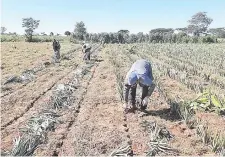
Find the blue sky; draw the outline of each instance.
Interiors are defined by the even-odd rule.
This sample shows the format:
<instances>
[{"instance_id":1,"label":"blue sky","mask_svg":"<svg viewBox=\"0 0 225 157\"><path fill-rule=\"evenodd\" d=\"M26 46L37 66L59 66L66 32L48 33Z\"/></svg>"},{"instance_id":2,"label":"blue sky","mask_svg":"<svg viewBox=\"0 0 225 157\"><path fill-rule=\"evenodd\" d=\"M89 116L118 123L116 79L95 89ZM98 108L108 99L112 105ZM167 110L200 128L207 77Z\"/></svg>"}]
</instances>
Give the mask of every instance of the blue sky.
<instances>
[{"instance_id":1,"label":"blue sky","mask_svg":"<svg viewBox=\"0 0 225 157\"><path fill-rule=\"evenodd\" d=\"M133 33L142 32L146 33L155 28L175 28L187 26L187 22L191 17L194 14L200 11L204 11L208 12L208 16L214 19L210 27L225 27L225 0L2 0L1 19L1 25L7 28L7 32L17 32L21 34L25 31L22 27L22 18L29 17L40 20L40 24L36 32L44 32L48 33L51 32L63 34L66 30L73 31L76 22L81 21L85 23L88 32L115 32L121 29L127 29Z\"/></svg>"}]
</instances>

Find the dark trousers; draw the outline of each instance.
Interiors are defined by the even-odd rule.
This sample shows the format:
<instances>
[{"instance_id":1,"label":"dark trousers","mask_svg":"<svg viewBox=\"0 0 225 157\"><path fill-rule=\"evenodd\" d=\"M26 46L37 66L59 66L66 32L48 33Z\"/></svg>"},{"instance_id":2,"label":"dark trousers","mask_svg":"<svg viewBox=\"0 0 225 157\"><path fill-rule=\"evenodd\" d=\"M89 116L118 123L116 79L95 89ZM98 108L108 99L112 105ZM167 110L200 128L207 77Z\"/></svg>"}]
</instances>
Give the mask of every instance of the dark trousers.
<instances>
[{"instance_id":1,"label":"dark trousers","mask_svg":"<svg viewBox=\"0 0 225 157\"><path fill-rule=\"evenodd\" d=\"M128 96L128 100L126 100L126 95L125 97L125 101L130 103L133 106L135 106L136 100L136 93L137 85L133 86L125 85L125 90L129 90ZM143 99L147 96L151 96L155 88L155 84L153 84L150 86L141 85L142 89L142 91L141 102L138 103L141 103Z\"/></svg>"},{"instance_id":2,"label":"dark trousers","mask_svg":"<svg viewBox=\"0 0 225 157\"><path fill-rule=\"evenodd\" d=\"M132 86L129 91L128 100L132 105L135 105L136 101L136 93L137 85L133 86ZM141 101L148 95L149 87L147 86L143 86L142 88L142 92Z\"/></svg>"},{"instance_id":3,"label":"dark trousers","mask_svg":"<svg viewBox=\"0 0 225 157\"><path fill-rule=\"evenodd\" d=\"M90 54L91 56L90 48L85 50L85 54L83 59L86 60L90 60Z\"/></svg>"},{"instance_id":4,"label":"dark trousers","mask_svg":"<svg viewBox=\"0 0 225 157\"><path fill-rule=\"evenodd\" d=\"M59 61L60 63L60 50L54 50L54 57L53 55L54 62L58 63Z\"/></svg>"}]
</instances>

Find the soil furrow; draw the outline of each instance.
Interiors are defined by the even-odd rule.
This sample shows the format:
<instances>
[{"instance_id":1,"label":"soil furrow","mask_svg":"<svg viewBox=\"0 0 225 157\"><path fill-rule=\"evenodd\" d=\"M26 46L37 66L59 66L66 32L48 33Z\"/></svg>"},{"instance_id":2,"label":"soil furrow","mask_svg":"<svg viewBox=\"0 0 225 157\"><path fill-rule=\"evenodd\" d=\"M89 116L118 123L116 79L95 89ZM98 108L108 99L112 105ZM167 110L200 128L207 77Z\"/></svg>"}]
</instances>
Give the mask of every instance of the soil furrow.
<instances>
[{"instance_id":1,"label":"soil furrow","mask_svg":"<svg viewBox=\"0 0 225 157\"><path fill-rule=\"evenodd\" d=\"M71 128L75 122L78 115L79 115L81 106L85 96L87 92L87 90L91 80L92 79L95 72L96 66L95 66L92 68L93 70L91 73L90 79L89 77L86 83L85 83L83 91L80 95L78 99L80 98L80 99L77 104L74 104L74 109L66 112L71 115L64 117L63 116L64 121L64 125L63 123L64 128L65 128L63 132L60 132L62 135L57 141L55 145L55 147L52 143L51 151L48 155L58 156L60 152L60 150L63 146L65 138L66 139ZM62 126L60 126L60 129L62 129ZM56 133L58 130L59 129L56 129ZM55 136L54 138L56 139ZM68 120L69 118L69 122ZM51 138L53 138L52 136Z\"/></svg>"},{"instance_id":2,"label":"soil furrow","mask_svg":"<svg viewBox=\"0 0 225 157\"><path fill-rule=\"evenodd\" d=\"M81 105L80 111L74 123L71 127L68 134L64 140L61 148L59 151L58 155L106 155L111 153L115 149L119 147L122 143L126 141L126 133L124 127L120 124L123 124L123 112L121 107L119 104L119 99L116 95L115 89L116 87L115 76L111 70L109 71L103 69L110 69L110 68L106 61L102 61L96 69L96 71L88 87L87 92Z\"/></svg>"},{"instance_id":3,"label":"soil furrow","mask_svg":"<svg viewBox=\"0 0 225 157\"><path fill-rule=\"evenodd\" d=\"M8 122L2 124L1 129L2 130L6 127L10 125L16 121L17 119L21 117L32 108L35 103L36 102L47 92L53 88L57 82L61 80L69 74L72 70L68 72L65 75L61 76L52 84L47 88L44 89L44 91L42 91L39 95L34 98L33 99L28 105L26 105L25 109L22 109L19 111L23 112L18 115L17 113L17 115L13 114L14 116L11 120L8 116L7 118Z\"/></svg>"},{"instance_id":4,"label":"soil furrow","mask_svg":"<svg viewBox=\"0 0 225 157\"><path fill-rule=\"evenodd\" d=\"M3 130L2 130L1 134L2 140L2 144L1 149L8 150L10 150L13 144L13 138L15 138L20 131L19 132L19 128L21 128L25 126L27 121L33 116L41 114L44 111L42 110L47 110L52 108L51 104L47 103L50 101L50 97L54 94L52 91L53 90L49 90L36 102L35 102L33 107L21 117L11 125L10 125ZM62 79L55 83L55 85L52 89L56 87L60 84L64 84L70 82L74 79L75 75L74 70L67 75L67 73ZM61 113L58 114L61 115Z\"/></svg>"},{"instance_id":5,"label":"soil furrow","mask_svg":"<svg viewBox=\"0 0 225 157\"><path fill-rule=\"evenodd\" d=\"M51 155L56 156L59 154L60 149L63 145L71 126L73 126L73 124L76 120L76 118L78 115L80 111L81 105L84 99L84 97L87 91L87 89L92 78L95 72L96 67L99 63L94 63L96 65L90 69L86 69L87 67L86 66L88 65L84 65L85 68L81 68L82 66L81 64L78 69L83 69L84 71L85 73L81 80L79 80L80 84L79 86L74 93L73 96L75 98L75 102L71 105L70 110L66 109L62 109L61 111L58 111L61 116L60 121L64 123L57 125L57 127L54 132L49 132L48 135L48 140L46 144L42 144L35 152L35 155L43 155L47 156ZM92 62L91 60L90 64L93 64L93 60ZM87 74L85 71L88 70ZM73 78L71 81L73 82Z\"/></svg>"},{"instance_id":6,"label":"soil furrow","mask_svg":"<svg viewBox=\"0 0 225 157\"><path fill-rule=\"evenodd\" d=\"M42 69L35 74L35 77L37 77L33 80L29 82L18 86L17 84L15 85L10 85L10 86L6 88L11 88L9 89L14 91L10 91L4 94L1 93L1 98L3 98L9 95L14 93L18 90L20 90L27 86L28 85L33 82L36 82L37 78L38 79L50 71L50 69L53 69L54 67L53 63L49 63L51 64L47 66ZM72 54L80 49L81 48L77 48L72 50L71 50L64 54L63 55L65 56L71 54ZM13 86L14 86L16 87L14 88Z\"/></svg>"}]
</instances>

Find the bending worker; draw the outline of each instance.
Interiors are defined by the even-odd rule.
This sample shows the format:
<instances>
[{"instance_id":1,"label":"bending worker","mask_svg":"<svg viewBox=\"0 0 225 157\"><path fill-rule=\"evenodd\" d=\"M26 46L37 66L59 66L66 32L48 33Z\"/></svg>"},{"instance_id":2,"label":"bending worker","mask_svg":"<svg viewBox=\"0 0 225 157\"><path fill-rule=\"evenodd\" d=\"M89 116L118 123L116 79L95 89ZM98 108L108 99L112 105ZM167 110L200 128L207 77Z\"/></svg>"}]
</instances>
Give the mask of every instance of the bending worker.
<instances>
[{"instance_id":1,"label":"bending worker","mask_svg":"<svg viewBox=\"0 0 225 157\"><path fill-rule=\"evenodd\" d=\"M124 108L126 113L130 111L132 111L137 108L136 107L135 105L136 101L135 99L136 97L136 92L137 84L139 84L142 88L142 94L141 98L140 107L141 110L145 110L147 107L149 97L150 97L154 90L155 86L156 85L152 82L154 79L152 73L152 68L150 62L146 61L148 60L141 59L139 60L138 60L134 63L129 71L126 76L124 84L124 97L125 101Z\"/></svg>"},{"instance_id":2,"label":"bending worker","mask_svg":"<svg viewBox=\"0 0 225 157\"><path fill-rule=\"evenodd\" d=\"M90 60L91 51L91 47L90 44L83 42L82 45L82 52L85 53L83 59L84 60Z\"/></svg>"}]
</instances>

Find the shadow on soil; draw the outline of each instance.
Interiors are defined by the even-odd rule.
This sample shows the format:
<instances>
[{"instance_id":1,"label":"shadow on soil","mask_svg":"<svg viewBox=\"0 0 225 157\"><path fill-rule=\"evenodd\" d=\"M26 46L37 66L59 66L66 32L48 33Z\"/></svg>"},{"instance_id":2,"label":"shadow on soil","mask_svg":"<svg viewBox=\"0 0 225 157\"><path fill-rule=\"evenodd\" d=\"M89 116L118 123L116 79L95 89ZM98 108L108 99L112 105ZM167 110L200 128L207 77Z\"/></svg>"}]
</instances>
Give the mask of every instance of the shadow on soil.
<instances>
[{"instance_id":1,"label":"shadow on soil","mask_svg":"<svg viewBox=\"0 0 225 157\"><path fill-rule=\"evenodd\" d=\"M145 113L141 116L143 117L148 116L157 116L163 119L171 121L179 121L181 120L180 116L175 113L171 113L170 110L171 109L163 109L159 110L153 110L155 111L149 110L142 110L141 112Z\"/></svg>"},{"instance_id":2,"label":"shadow on soil","mask_svg":"<svg viewBox=\"0 0 225 157\"><path fill-rule=\"evenodd\" d=\"M101 62L105 60L101 59L90 59L93 60L95 62Z\"/></svg>"}]
</instances>

